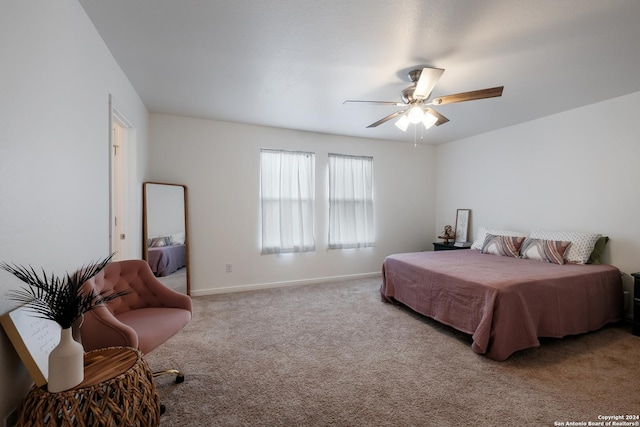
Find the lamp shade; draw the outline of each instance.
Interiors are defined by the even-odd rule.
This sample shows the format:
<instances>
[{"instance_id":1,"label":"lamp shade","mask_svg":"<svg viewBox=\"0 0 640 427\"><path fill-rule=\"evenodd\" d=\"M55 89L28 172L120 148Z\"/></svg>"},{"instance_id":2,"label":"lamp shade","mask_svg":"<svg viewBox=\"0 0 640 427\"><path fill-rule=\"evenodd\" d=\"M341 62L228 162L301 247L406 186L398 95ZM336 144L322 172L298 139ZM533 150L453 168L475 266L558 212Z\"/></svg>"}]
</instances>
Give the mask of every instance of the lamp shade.
<instances>
[{"instance_id":1,"label":"lamp shade","mask_svg":"<svg viewBox=\"0 0 640 427\"><path fill-rule=\"evenodd\" d=\"M410 123L410 121L406 114L404 114L395 122L395 126L399 128L400 130L405 131L406 131Z\"/></svg>"},{"instance_id":2,"label":"lamp shade","mask_svg":"<svg viewBox=\"0 0 640 427\"><path fill-rule=\"evenodd\" d=\"M416 124L421 122L422 121L425 114L421 107L416 105L415 105L408 111L407 115L410 122Z\"/></svg>"},{"instance_id":3,"label":"lamp shade","mask_svg":"<svg viewBox=\"0 0 640 427\"><path fill-rule=\"evenodd\" d=\"M437 122L438 118L428 112L424 114L422 121L422 122L425 128L428 129L434 125Z\"/></svg>"}]
</instances>

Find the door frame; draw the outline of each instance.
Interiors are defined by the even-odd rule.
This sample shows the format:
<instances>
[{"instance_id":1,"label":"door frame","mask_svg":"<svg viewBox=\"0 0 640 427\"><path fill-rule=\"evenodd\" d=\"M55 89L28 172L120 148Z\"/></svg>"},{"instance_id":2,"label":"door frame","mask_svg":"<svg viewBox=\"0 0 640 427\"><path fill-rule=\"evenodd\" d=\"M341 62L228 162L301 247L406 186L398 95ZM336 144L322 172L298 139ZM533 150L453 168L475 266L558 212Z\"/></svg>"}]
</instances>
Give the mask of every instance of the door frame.
<instances>
[{"instance_id":1,"label":"door frame","mask_svg":"<svg viewBox=\"0 0 640 427\"><path fill-rule=\"evenodd\" d=\"M109 99L109 241L110 253L115 253L113 260L131 259L136 257L136 243L134 238L134 231L135 193L130 192L135 175L135 164L136 129L123 112L118 106L114 96L110 94Z\"/></svg>"}]
</instances>

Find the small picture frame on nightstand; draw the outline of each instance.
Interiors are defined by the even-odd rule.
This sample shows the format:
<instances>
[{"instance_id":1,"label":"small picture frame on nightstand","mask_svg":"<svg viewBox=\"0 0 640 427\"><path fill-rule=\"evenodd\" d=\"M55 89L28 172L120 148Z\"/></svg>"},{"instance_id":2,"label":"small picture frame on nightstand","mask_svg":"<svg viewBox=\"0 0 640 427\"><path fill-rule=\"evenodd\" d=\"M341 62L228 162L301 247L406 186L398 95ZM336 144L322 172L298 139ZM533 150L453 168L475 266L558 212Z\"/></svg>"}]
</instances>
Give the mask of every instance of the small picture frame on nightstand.
<instances>
[{"instance_id":1,"label":"small picture frame on nightstand","mask_svg":"<svg viewBox=\"0 0 640 427\"><path fill-rule=\"evenodd\" d=\"M470 213L470 209L458 209L456 217L455 236L455 242L467 242L468 236L469 225Z\"/></svg>"}]
</instances>

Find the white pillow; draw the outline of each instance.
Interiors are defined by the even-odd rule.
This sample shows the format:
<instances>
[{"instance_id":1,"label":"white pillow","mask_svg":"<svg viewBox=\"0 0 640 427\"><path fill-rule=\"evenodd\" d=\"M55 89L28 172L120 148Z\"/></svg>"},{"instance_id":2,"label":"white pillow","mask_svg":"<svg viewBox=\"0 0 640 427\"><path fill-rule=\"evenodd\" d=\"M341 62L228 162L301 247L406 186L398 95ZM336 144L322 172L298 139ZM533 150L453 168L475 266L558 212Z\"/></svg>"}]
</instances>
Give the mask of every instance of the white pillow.
<instances>
[{"instance_id":1,"label":"white pillow","mask_svg":"<svg viewBox=\"0 0 640 427\"><path fill-rule=\"evenodd\" d=\"M476 235L476 237L470 249L482 250L486 236L490 234L497 236L524 237L528 237L528 234L520 231L505 230L486 228L482 226L479 226Z\"/></svg>"},{"instance_id":2,"label":"white pillow","mask_svg":"<svg viewBox=\"0 0 640 427\"><path fill-rule=\"evenodd\" d=\"M529 237L539 239L551 240L570 241L571 244L564 254L564 258L568 263L584 264L587 262L594 248L596 242L601 236L601 234L584 233L576 232L552 232L548 231L532 230Z\"/></svg>"},{"instance_id":3,"label":"white pillow","mask_svg":"<svg viewBox=\"0 0 640 427\"><path fill-rule=\"evenodd\" d=\"M177 233L173 233L169 236L172 238L172 242L174 245L181 244L185 244L185 233L183 232L175 232Z\"/></svg>"}]
</instances>

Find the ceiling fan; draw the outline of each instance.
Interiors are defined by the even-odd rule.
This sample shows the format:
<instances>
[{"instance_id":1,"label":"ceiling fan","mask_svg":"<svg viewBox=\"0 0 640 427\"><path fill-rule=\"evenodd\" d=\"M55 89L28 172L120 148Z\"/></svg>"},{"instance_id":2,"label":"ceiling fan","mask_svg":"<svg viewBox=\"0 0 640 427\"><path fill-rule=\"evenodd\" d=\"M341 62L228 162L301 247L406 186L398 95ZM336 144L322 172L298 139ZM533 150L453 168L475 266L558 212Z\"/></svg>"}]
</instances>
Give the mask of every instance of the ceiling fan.
<instances>
[{"instance_id":1,"label":"ceiling fan","mask_svg":"<svg viewBox=\"0 0 640 427\"><path fill-rule=\"evenodd\" d=\"M427 129L434 125L439 126L450 120L429 106L440 105L502 96L503 86L502 86L448 95L429 99L432 91L445 69L425 67L421 69L415 69L409 72L408 76L413 85L405 89L401 93L402 102L345 100L343 104L348 103L363 103L399 106L403 108L371 124L366 128L374 128L396 117L401 116L395 125L404 132L411 123L415 124L422 123Z\"/></svg>"}]
</instances>

